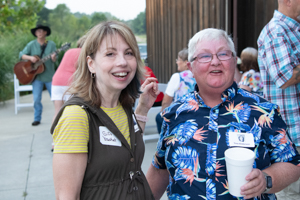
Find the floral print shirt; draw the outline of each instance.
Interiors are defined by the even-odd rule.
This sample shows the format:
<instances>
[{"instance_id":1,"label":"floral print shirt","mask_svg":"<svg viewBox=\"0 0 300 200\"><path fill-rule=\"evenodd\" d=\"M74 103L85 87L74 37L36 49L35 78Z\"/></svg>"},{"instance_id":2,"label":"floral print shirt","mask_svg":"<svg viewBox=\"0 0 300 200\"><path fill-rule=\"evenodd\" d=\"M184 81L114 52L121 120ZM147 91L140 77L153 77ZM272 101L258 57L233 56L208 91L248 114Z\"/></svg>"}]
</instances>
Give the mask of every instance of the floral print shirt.
<instances>
[{"instance_id":1,"label":"floral print shirt","mask_svg":"<svg viewBox=\"0 0 300 200\"><path fill-rule=\"evenodd\" d=\"M263 84L261 79L260 72L256 72L252 69L243 74L240 82L239 85L244 85L250 87L253 93L260 95L262 98L263 96Z\"/></svg>"},{"instance_id":2,"label":"floral print shirt","mask_svg":"<svg viewBox=\"0 0 300 200\"><path fill-rule=\"evenodd\" d=\"M248 134L252 134L254 139L254 147L246 147L253 150L256 156L253 167L262 170L277 162L288 162L300 166L300 156L294 146L290 139L285 122L281 118L277 105L268 102L264 99L258 96L237 87L236 83L232 83L234 84L222 94L222 103L212 108L207 106L197 92L197 85L195 91L185 96L178 101L172 104L163 111L163 116L164 120L158 143L156 152L152 163L156 168L168 170L170 176L167 191L168 199L202 199L211 200L215 199L220 200L243 199L243 197L238 198L231 195L228 190L228 185L224 155L224 151L230 147L229 142L229 132L242 132ZM275 194L262 194L261 199L276 199Z\"/></svg>"},{"instance_id":3,"label":"floral print shirt","mask_svg":"<svg viewBox=\"0 0 300 200\"><path fill-rule=\"evenodd\" d=\"M175 92L174 96L173 101L177 101L179 99L184 95L188 93L192 92L195 86L196 82L191 71L190 70L186 70L179 73L180 79L179 87L178 88Z\"/></svg>"}]
</instances>

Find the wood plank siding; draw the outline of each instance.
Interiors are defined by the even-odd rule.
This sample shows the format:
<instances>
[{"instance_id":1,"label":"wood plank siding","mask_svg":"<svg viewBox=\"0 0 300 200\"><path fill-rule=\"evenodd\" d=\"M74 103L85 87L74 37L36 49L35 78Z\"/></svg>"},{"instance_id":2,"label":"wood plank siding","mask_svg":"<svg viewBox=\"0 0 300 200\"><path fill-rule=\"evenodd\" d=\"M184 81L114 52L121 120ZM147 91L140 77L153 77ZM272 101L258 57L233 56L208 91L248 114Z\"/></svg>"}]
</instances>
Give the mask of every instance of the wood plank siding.
<instances>
[{"instance_id":1,"label":"wood plank siding","mask_svg":"<svg viewBox=\"0 0 300 200\"><path fill-rule=\"evenodd\" d=\"M237 35L238 39L237 52L239 56L242 50L247 47L252 47L257 48L257 40L263 27L268 23L273 16L274 11L278 6L278 0L243 0L242 2L238 1L237 11L238 15L237 18L238 22L237 23Z\"/></svg>"},{"instance_id":2,"label":"wood plank siding","mask_svg":"<svg viewBox=\"0 0 300 200\"><path fill-rule=\"evenodd\" d=\"M261 30L264 26L273 16L274 9L277 9L277 0L146 0L146 15L147 37L148 64L160 82L167 83L173 73L177 72L176 60L178 52L187 46L190 38L199 31L205 28L218 28L226 30L233 38L235 43L238 55L242 49L248 46L257 47L256 41Z\"/></svg>"}]
</instances>

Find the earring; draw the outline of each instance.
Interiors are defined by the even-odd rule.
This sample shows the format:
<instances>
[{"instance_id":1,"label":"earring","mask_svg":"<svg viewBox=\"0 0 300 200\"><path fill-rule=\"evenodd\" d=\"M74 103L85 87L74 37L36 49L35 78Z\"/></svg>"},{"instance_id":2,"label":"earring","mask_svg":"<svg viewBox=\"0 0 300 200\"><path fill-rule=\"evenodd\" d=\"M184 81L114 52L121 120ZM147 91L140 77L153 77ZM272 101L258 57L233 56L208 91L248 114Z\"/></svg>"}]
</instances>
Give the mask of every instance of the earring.
<instances>
[{"instance_id":1,"label":"earring","mask_svg":"<svg viewBox=\"0 0 300 200\"><path fill-rule=\"evenodd\" d=\"M95 73L91 73L91 76L94 80L95 76Z\"/></svg>"}]
</instances>

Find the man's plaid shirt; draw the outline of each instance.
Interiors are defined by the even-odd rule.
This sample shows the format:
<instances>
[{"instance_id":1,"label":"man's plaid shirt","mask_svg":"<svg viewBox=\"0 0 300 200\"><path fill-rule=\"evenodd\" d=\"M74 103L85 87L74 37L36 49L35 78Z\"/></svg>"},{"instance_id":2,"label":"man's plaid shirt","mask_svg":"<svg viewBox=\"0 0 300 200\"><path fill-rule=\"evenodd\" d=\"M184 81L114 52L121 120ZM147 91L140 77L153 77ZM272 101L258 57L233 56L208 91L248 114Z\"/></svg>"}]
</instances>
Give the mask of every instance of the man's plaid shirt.
<instances>
[{"instance_id":1,"label":"man's plaid shirt","mask_svg":"<svg viewBox=\"0 0 300 200\"><path fill-rule=\"evenodd\" d=\"M273 17L269 23L265 26L260 35L257 42L258 44L258 60L261 76L264 86L264 97L272 103L279 105L282 116L288 126L291 137L296 146L300 146L300 83L290 86L284 90L279 88L291 78L295 67L300 64L300 23L284 15L276 10Z\"/></svg>"}]
</instances>

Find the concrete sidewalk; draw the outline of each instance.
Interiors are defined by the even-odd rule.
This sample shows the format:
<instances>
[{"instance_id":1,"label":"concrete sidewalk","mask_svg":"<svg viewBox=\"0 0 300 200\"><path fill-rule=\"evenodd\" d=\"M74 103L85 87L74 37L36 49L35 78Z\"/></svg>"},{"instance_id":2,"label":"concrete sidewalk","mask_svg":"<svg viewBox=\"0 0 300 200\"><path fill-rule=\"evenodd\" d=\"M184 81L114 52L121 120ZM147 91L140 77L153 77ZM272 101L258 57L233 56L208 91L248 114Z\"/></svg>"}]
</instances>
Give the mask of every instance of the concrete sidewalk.
<instances>
[{"instance_id":1,"label":"concrete sidewalk","mask_svg":"<svg viewBox=\"0 0 300 200\"><path fill-rule=\"evenodd\" d=\"M14 101L13 99L0 104L0 150L1 154L0 159L0 200L55 200L55 195L53 182L52 165L52 155L51 148L52 138L50 132L51 123L54 113L54 106L50 99L48 92L44 90L42 99L43 107L43 111L41 124L34 127L30 124L33 122L33 108L21 108L16 116L14 113ZM146 141L146 151L142 168L145 174L150 164L155 151L157 140ZM21 96L21 103L32 103L32 95ZM151 126L150 128L146 127L145 134L151 134L156 132L155 126ZM148 125L155 125L155 115L149 115L149 120ZM164 195L162 199L165 200L168 198Z\"/></svg>"}]
</instances>

